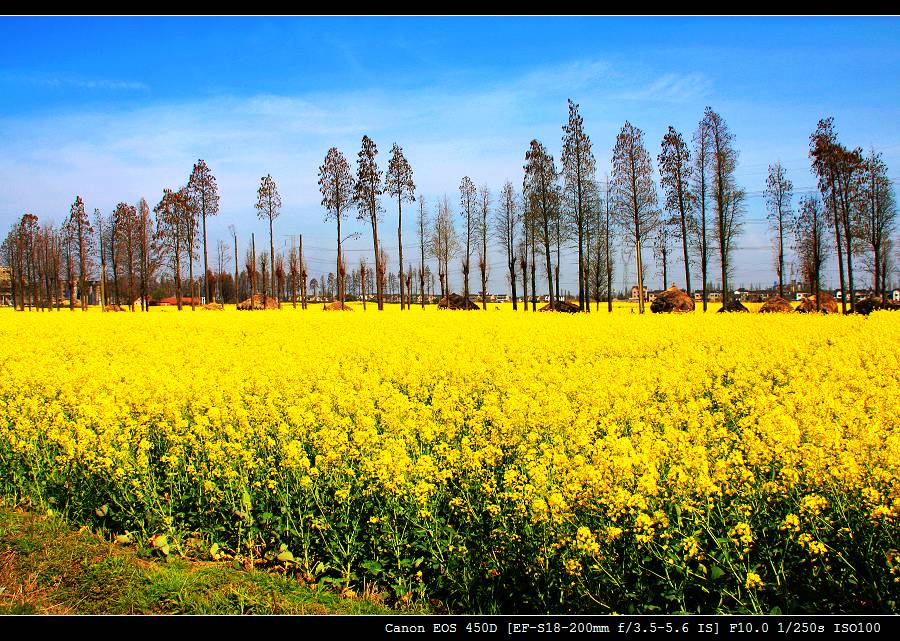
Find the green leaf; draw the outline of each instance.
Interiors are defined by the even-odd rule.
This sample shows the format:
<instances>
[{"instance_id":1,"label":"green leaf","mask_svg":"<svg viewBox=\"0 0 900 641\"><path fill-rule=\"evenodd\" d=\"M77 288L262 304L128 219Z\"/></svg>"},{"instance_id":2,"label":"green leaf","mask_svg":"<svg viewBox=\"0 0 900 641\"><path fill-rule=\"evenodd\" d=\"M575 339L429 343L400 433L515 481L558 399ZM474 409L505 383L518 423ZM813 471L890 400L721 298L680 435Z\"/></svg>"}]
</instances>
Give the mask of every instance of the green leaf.
<instances>
[{"instance_id":1,"label":"green leaf","mask_svg":"<svg viewBox=\"0 0 900 641\"><path fill-rule=\"evenodd\" d=\"M295 562L293 554L290 551L286 550L279 553L276 557L277 560L284 563Z\"/></svg>"},{"instance_id":2,"label":"green leaf","mask_svg":"<svg viewBox=\"0 0 900 641\"><path fill-rule=\"evenodd\" d=\"M716 565L711 566L711 579L715 581L725 575L725 571L720 567Z\"/></svg>"},{"instance_id":3,"label":"green leaf","mask_svg":"<svg viewBox=\"0 0 900 641\"><path fill-rule=\"evenodd\" d=\"M360 565L374 575L380 574L383 570L383 566L376 561L372 560L370 561L365 561L360 563Z\"/></svg>"},{"instance_id":4,"label":"green leaf","mask_svg":"<svg viewBox=\"0 0 900 641\"><path fill-rule=\"evenodd\" d=\"M781 615L782 611L780 607L776 606L775 606L770 610L769 614L772 615Z\"/></svg>"}]
</instances>

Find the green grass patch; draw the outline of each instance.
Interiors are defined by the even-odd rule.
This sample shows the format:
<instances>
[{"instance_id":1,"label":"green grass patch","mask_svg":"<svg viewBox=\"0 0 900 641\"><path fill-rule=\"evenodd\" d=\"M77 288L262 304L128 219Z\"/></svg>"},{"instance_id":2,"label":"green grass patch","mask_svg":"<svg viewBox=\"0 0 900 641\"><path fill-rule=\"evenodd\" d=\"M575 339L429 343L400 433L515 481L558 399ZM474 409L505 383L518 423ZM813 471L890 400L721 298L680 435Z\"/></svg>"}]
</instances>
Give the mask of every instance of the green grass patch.
<instances>
[{"instance_id":1,"label":"green grass patch","mask_svg":"<svg viewBox=\"0 0 900 641\"><path fill-rule=\"evenodd\" d=\"M0 614L387 614L398 613L381 602L378 594L363 596L343 594L298 580L283 568L245 568L226 563L155 555L152 551L110 542L101 535L84 528L74 529L59 517L0 505Z\"/></svg>"}]
</instances>

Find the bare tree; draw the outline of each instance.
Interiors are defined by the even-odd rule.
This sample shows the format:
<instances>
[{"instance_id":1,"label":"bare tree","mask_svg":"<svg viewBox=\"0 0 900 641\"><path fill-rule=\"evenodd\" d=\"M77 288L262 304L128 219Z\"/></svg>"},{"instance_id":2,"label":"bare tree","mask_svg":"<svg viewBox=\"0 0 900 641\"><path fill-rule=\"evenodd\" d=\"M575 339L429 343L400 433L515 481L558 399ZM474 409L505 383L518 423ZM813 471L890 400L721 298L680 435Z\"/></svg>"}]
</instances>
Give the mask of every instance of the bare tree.
<instances>
[{"instance_id":1,"label":"bare tree","mask_svg":"<svg viewBox=\"0 0 900 641\"><path fill-rule=\"evenodd\" d=\"M660 267L662 279L662 290L668 287L668 273L667 271L669 256L671 252L671 242L672 238L671 227L675 220L670 218L662 218L652 234L654 255Z\"/></svg>"},{"instance_id":2,"label":"bare tree","mask_svg":"<svg viewBox=\"0 0 900 641\"><path fill-rule=\"evenodd\" d=\"M86 213L83 201L78 195L70 210L69 224L77 247L79 262L79 293L82 311L87 311L88 303L87 280L89 276L90 258L93 252L93 236L94 230Z\"/></svg>"},{"instance_id":3,"label":"bare tree","mask_svg":"<svg viewBox=\"0 0 900 641\"><path fill-rule=\"evenodd\" d=\"M284 256L280 253L276 256L275 263L275 281L277 288L274 293L280 304L281 301L284 296L284 289L286 273L284 263Z\"/></svg>"},{"instance_id":4,"label":"bare tree","mask_svg":"<svg viewBox=\"0 0 900 641\"><path fill-rule=\"evenodd\" d=\"M887 175L887 167L881 155L872 148L865 162L865 178L863 190L864 196L861 203L859 231L861 238L871 252L871 270L874 282L873 292L876 297L880 294L885 302L887 301L885 257L889 254L888 245L895 229L896 217L896 204L892 184Z\"/></svg>"},{"instance_id":5,"label":"bare tree","mask_svg":"<svg viewBox=\"0 0 900 641\"><path fill-rule=\"evenodd\" d=\"M708 272L710 253L709 221L707 209L707 198L709 191L710 153L710 129L708 123L704 117L700 122L694 136L695 151L693 199L699 206L696 217L692 220L691 229L700 259L703 312L707 311L708 301L708 287L709 279Z\"/></svg>"},{"instance_id":6,"label":"bare tree","mask_svg":"<svg viewBox=\"0 0 900 641\"><path fill-rule=\"evenodd\" d=\"M104 246L104 217L100 209L95 208L94 215L95 222L97 229L97 235L99 246L99 253L101 265L100 280L101 288L100 301L101 311L106 311L107 299L107 280L106 264Z\"/></svg>"},{"instance_id":7,"label":"bare tree","mask_svg":"<svg viewBox=\"0 0 900 641\"><path fill-rule=\"evenodd\" d=\"M469 298L469 278L472 246L475 242L477 231L476 199L477 193L474 182L466 175L462 180L459 187L460 193L460 214L464 221L465 251L462 262L462 268L464 284L464 296L467 302Z\"/></svg>"},{"instance_id":8,"label":"bare tree","mask_svg":"<svg viewBox=\"0 0 900 641\"><path fill-rule=\"evenodd\" d=\"M849 235L849 230L844 229L839 200L838 160L839 147L832 117L819 120L816 130L810 137L809 155L813 171L818 179L818 187L824 201L831 214L830 223L835 235L836 256L838 264L839 280L842 295L841 297L842 313L847 314L847 293L845 275L844 237Z\"/></svg>"},{"instance_id":9,"label":"bare tree","mask_svg":"<svg viewBox=\"0 0 900 641\"><path fill-rule=\"evenodd\" d=\"M738 155L734 145L734 138L722 117L707 106L704 113L704 120L709 131L709 153L712 169L712 187L716 211L717 222L715 232L719 253L722 282L722 297L723 309L727 308L729 295L728 274L732 264L731 247L741 228L740 222L744 197L744 192L736 186L734 178Z\"/></svg>"},{"instance_id":10,"label":"bare tree","mask_svg":"<svg viewBox=\"0 0 900 641\"><path fill-rule=\"evenodd\" d=\"M452 218L452 213L449 201L445 195L438 208L438 214L434 221L434 227L430 244L433 254L438 262L441 298L449 300L448 296L451 292L449 284L449 269L450 259L458 253L460 246L459 239Z\"/></svg>"},{"instance_id":11,"label":"bare tree","mask_svg":"<svg viewBox=\"0 0 900 641\"><path fill-rule=\"evenodd\" d=\"M186 219L183 210L186 205L183 201L184 191L174 192L170 189L165 189L162 198L154 209L157 225L155 238L161 257L168 258L173 274L175 289L176 302L179 312L182 308L181 260L186 248L186 237L187 233L185 227Z\"/></svg>"},{"instance_id":12,"label":"bare tree","mask_svg":"<svg viewBox=\"0 0 900 641\"><path fill-rule=\"evenodd\" d=\"M856 312L856 298L853 257L858 251L858 240L861 235L859 225L860 211L864 205L863 187L865 183L865 165L861 148L849 149L839 144L832 152L834 155L842 226L845 231L845 253L847 264L847 275L850 300L850 312ZM842 292L842 299L847 298Z\"/></svg>"},{"instance_id":13,"label":"bare tree","mask_svg":"<svg viewBox=\"0 0 900 641\"><path fill-rule=\"evenodd\" d=\"M202 225L203 258L204 278L204 294L207 304L212 300L212 293L208 281L208 260L206 222L207 216L215 216L219 210L219 197L216 179L203 159L199 159L193 168L187 187L194 211L199 215Z\"/></svg>"},{"instance_id":14,"label":"bare tree","mask_svg":"<svg viewBox=\"0 0 900 641\"><path fill-rule=\"evenodd\" d=\"M258 200L255 206L258 211L258 218L269 221L270 241L270 253L269 251L271 283L270 287L273 292L275 291L274 244L273 221L280 216L282 204L281 198L276 185L270 174L261 178L261 183L258 192ZM280 299L277 306L280 308Z\"/></svg>"},{"instance_id":15,"label":"bare tree","mask_svg":"<svg viewBox=\"0 0 900 641\"><path fill-rule=\"evenodd\" d=\"M590 306L586 296L589 279L586 266L585 241L586 214L585 207L587 184L594 179L595 161L592 153L590 138L584 133L583 120L578 111L578 106L569 98L568 102L569 114L568 123L564 127L563 148L561 157L562 171L567 190L574 195L574 219L577 236L579 275L578 284L579 308L583 311Z\"/></svg>"},{"instance_id":16,"label":"bare tree","mask_svg":"<svg viewBox=\"0 0 900 641\"><path fill-rule=\"evenodd\" d=\"M152 218L149 206L145 199L141 197L137 209L139 268L141 307L142 311L149 312L149 283L157 266L157 258L155 254L154 231L155 224Z\"/></svg>"},{"instance_id":17,"label":"bare tree","mask_svg":"<svg viewBox=\"0 0 900 641\"><path fill-rule=\"evenodd\" d=\"M380 263L381 257L377 231L378 219L381 208L378 199L382 192L381 172L378 168L376 160L377 146L368 136L364 135L362 141L362 147L357 160L357 178L354 191L354 198L358 211L359 220L368 221L372 227L375 262L376 282L376 298L379 311L383 310L384 302L381 276L383 269Z\"/></svg>"},{"instance_id":18,"label":"bare tree","mask_svg":"<svg viewBox=\"0 0 900 641\"><path fill-rule=\"evenodd\" d=\"M418 236L420 247L420 265L419 274L421 305L423 310L425 306L425 269L426 247L427 242L426 231L430 226L430 222L424 197L420 194L418 198L419 208L417 220Z\"/></svg>"},{"instance_id":19,"label":"bare tree","mask_svg":"<svg viewBox=\"0 0 900 641\"><path fill-rule=\"evenodd\" d=\"M245 263L250 292L250 304L248 310L253 311L253 304L256 294L256 283L257 267L255 247L255 234L251 232L251 246L248 250Z\"/></svg>"},{"instance_id":20,"label":"bare tree","mask_svg":"<svg viewBox=\"0 0 900 641\"><path fill-rule=\"evenodd\" d=\"M276 296L275 290L270 292L269 287L270 283L268 270L269 268L270 257L267 252L263 251L259 255L259 267L261 274L262 296L263 303L265 306L270 293L274 299ZM271 283L274 287L274 275L271 280Z\"/></svg>"},{"instance_id":21,"label":"bare tree","mask_svg":"<svg viewBox=\"0 0 900 641\"><path fill-rule=\"evenodd\" d=\"M366 309L367 291L366 287L367 269L365 258L361 258L359 268L360 279L361 295L363 306L363 311L367 310Z\"/></svg>"},{"instance_id":22,"label":"bare tree","mask_svg":"<svg viewBox=\"0 0 900 641\"><path fill-rule=\"evenodd\" d=\"M378 266L376 272L376 280L382 291L382 298L384 298L384 294L387 277L387 263L388 257L383 245L382 243L378 255Z\"/></svg>"},{"instance_id":23,"label":"bare tree","mask_svg":"<svg viewBox=\"0 0 900 641\"><path fill-rule=\"evenodd\" d=\"M291 294L292 305L294 309L296 309L297 303L297 289L299 278L299 260L296 248L292 248L289 255L289 283Z\"/></svg>"},{"instance_id":24,"label":"bare tree","mask_svg":"<svg viewBox=\"0 0 900 641\"><path fill-rule=\"evenodd\" d=\"M559 197L557 183L557 174L552 157L538 140L532 140L525 157L525 177L523 185L523 195L527 202L527 206L532 215L532 235L537 231L544 247L548 282L548 292L550 299L550 309L556 310L553 282L554 272L551 259L551 244L553 240L553 233L558 221L559 211ZM534 271L534 254L532 260L532 271ZM531 294L535 295L533 282ZM535 243L532 241L533 253Z\"/></svg>"},{"instance_id":25,"label":"bare tree","mask_svg":"<svg viewBox=\"0 0 900 641\"><path fill-rule=\"evenodd\" d=\"M642 245L646 237L653 232L659 221L657 206L656 188L652 176L652 167L650 157L643 144L643 132L626 122L619 134L613 153L613 197L615 201L615 211L623 227L627 228L633 240L636 255L639 313L644 313L644 268L642 258Z\"/></svg>"},{"instance_id":26,"label":"bare tree","mask_svg":"<svg viewBox=\"0 0 900 641\"><path fill-rule=\"evenodd\" d=\"M402 231L402 205L404 201L415 202L415 187L412 170L400 147L394 142L391 151L391 156L385 178L385 193L397 199L398 209L398 238L400 302L401 310L404 309L404 286Z\"/></svg>"},{"instance_id":27,"label":"bare tree","mask_svg":"<svg viewBox=\"0 0 900 641\"><path fill-rule=\"evenodd\" d=\"M609 182L606 178L605 185L605 197L601 195L600 185L595 181L589 184L586 212L587 228L591 230L592 244L588 244L589 253L594 254L593 281L594 296L599 313L600 301L606 299L608 312L612 312L611 286L613 271L613 265L611 253L612 229L612 220L609 202Z\"/></svg>"},{"instance_id":28,"label":"bare tree","mask_svg":"<svg viewBox=\"0 0 900 641\"><path fill-rule=\"evenodd\" d=\"M605 180L604 217L602 227L603 244L602 249L602 255L598 249L598 265L602 259L606 278L607 312L611 314L613 310L612 301L612 285L614 266L613 260L612 235L614 220L611 214L612 208L611 189L612 185L607 175Z\"/></svg>"},{"instance_id":29,"label":"bare tree","mask_svg":"<svg viewBox=\"0 0 900 641\"><path fill-rule=\"evenodd\" d=\"M690 152L680 133L670 125L667 134L663 137L658 161L661 183L666 195L665 206L673 217L677 215L675 222L680 228L685 275L685 291L692 296L690 268L689 243L688 233L691 225L693 215L694 197L691 191L691 180L693 171Z\"/></svg>"},{"instance_id":30,"label":"bare tree","mask_svg":"<svg viewBox=\"0 0 900 641\"><path fill-rule=\"evenodd\" d=\"M501 194L499 207L496 211L494 225L496 238L506 253L507 258L508 274L511 290L513 310L517 311L516 272L516 252L517 244L516 231L521 217L517 195L512 182L508 181L504 184Z\"/></svg>"},{"instance_id":31,"label":"bare tree","mask_svg":"<svg viewBox=\"0 0 900 641\"><path fill-rule=\"evenodd\" d=\"M777 247L776 268L778 279L779 297L784 298L784 237L792 231L789 226L792 219L791 203L793 195L793 184L787 177L784 168L779 161L769 166L766 192L766 202L768 210L768 218L770 229L776 236L775 242Z\"/></svg>"},{"instance_id":32,"label":"bare tree","mask_svg":"<svg viewBox=\"0 0 900 641\"><path fill-rule=\"evenodd\" d=\"M307 309L307 284L308 272L303 253L303 242L302 233L299 237L298 257L300 272L301 294L301 307L303 310Z\"/></svg>"},{"instance_id":33,"label":"bare tree","mask_svg":"<svg viewBox=\"0 0 900 641\"><path fill-rule=\"evenodd\" d=\"M482 309L486 312L487 306L487 283L489 272L487 249L487 243L489 228L490 198L490 191L487 185L483 185L479 190L478 195L478 219L477 228L480 236L479 259L479 268L481 279L481 289Z\"/></svg>"},{"instance_id":34,"label":"bare tree","mask_svg":"<svg viewBox=\"0 0 900 641\"><path fill-rule=\"evenodd\" d=\"M522 277L523 292L522 297L523 305L523 309L526 313L528 309L528 247L523 237L519 242L517 246L517 252L520 270Z\"/></svg>"},{"instance_id":35,"label":"bare tree","mask_svg":"<svg viewBox=\"0 0 900 641\"><path fill-rule=\"evenodd\" d=\"M216 288L216 301L224 304L226 299L223 284L227 286L225 269L230 261L228 244L220 238L217 242L217 265Z\"/></svg>"},{"instance_id":36,"label":"bare tree","mask_svg":"<svg viewBox=\"0 0 900 641\"><path fill-rule=\"evenodd\" d=\"M816 196L808 196L800 200L800 212L791 226L795 235L795 250L799 258L804 279L811 287L815 296L817 312L821 310L820 277L827 256L826 229L827 219L824 209Z\"/></svg>"},{"instance_id":37,"label":"bare tree","mask_svg":"<svg viewBox=\"0 0 900 641\"><path fill-rule=\"evenodd\" d=\"M319 169L319 186L322 197L321 204L327 209L326 220L335 220L337 225L337 261L338 273L342 274L341 267L343 263L341 225L345 215L345 209L351 204L353 199L354 181L349 164L343 154L336 148L332 147L328 150L324 163ZM342 305L345 300L345 285L341 276L338 283L338 298Z\"/></svg>"},{"instance_id":38,"label":"bare tree","mask_svg":"<svg viewBox=\"0 0 900 641\"><path fill-rule=\"evenodd\" d=\"M185 243L185 249L188 260L189 271L190 297L191 310L195 311L196 295L196 285L194 277L193 266L196 255L195 251L198 237L198 212L195 206L195 202L191 197L187 187L182 187L179 191L179 202L181 206L181 214L184 219Z\"/></svg>"}]
</instances>

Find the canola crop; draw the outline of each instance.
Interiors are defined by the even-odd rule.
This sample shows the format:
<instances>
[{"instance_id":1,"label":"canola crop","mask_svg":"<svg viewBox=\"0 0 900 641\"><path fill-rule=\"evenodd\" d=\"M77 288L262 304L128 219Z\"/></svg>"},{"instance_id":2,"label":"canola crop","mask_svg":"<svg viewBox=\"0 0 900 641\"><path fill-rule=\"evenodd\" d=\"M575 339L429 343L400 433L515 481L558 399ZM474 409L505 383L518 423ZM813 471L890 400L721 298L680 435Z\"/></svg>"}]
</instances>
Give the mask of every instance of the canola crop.
<instances>
[{"instance_id":1,"label":"canola crop","mask_svg":"<svg viewBox=\"0 0 900 641\"><path fill-rule=\"evenodd\" d=\"M868 317L691 314L678 316L580 315L422 310L342 313L285 309L253 313L155 310L147 314L0 312L0 496L64 513L73 520L177 554L198 539L212 557L259 560L286 566L301 578L353 590L376 589L397 602L429 600L452 612L821 612L897 612L900 587L900 323L895 313L877 312Z\"/></svg>"}]
</instances>

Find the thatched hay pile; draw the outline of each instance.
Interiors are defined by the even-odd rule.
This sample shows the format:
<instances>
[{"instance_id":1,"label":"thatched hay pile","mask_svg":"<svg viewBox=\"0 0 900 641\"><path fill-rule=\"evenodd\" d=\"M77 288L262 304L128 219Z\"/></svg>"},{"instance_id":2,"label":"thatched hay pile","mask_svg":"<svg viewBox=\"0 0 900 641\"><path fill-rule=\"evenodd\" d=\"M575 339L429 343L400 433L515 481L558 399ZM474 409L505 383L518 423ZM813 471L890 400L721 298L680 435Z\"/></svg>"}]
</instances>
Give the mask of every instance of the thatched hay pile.
<instances>
[{"instance_id":1,"label":"thatched hay pile","mask_svg":"<svg viewBox=\"0 0 900 641\"><path fill-rule=\"evenodd\" d=\"M119 305L106 305L104 309L107 312L119 312L126 311L125 308Z\"/></svg>"},{"instance_id":2,"label":"thatched hay pile","mask_svg":"<svg viewBox=\"0 0 900 641\"><path fill-rule=\"evenodd\" d=\"M578 305L565 301L557 300L552 303L548 303L537 310L541 312L551 311L555 311L567 313L578 313L580 310Z\"/></svg>"},{"instance_id":3,"label":"thatched hay pile","mask_svg":"<svg viewBox=\"0 0 900 641\"><path fill-rule=\"evenodd\" d=\"M212 311L223 311L224 309L223 304L217 303L210 303L203 305L202 309Z\"/></svg>"},{"instance_id":4,"label":"thatched hay pile","mask_svg":"<svg viewBox=\"0 0 900 641\"><path fill-rule=\"evenodd\" d=\"M834 297L826 293L820 293L821 298L820 309L821 313L830 314L835 314L839 311L837 302ZM816 313L816 295L811 295L802 300L795 310L800 313Z\"/></svg>"},{"instance_id":5,"label":"thatched hay pile","mask_svg":"<svg viewBox=\"0 0 900 641\"><path fill-rule=\"evenodd\" d=\"M673 313L690 312L694 311L695 306L694 301L689 294L673 285L656 296L655 300L651 303L650 308L652 313Z\"/></svg>"},{"instance_id":6,"label":"thatched hay pile","mask_svg":"<svg viewBox=\"0 0 900 641\"><path fill-rule=\"evenodd\" d=\"M276 298L266 296L265 300L261 294L256 294L250 299L246 299L237 305L237 310L265 310L278 309L278 302Z\"/></svg>"},{"instance_id":7,"label":"thatched hay pile","mask_svg":"<svg viewBox=\"0 0 900 641\"><path fill-rule=\"evenodd\" d=\"M759 310L759 313L793 313L793 308L790 302L783 298L778 296L773 296L766 301Z\"/></svg>"},{"instance_id":8,"label":"thatched hay pile","mask_svg":"<svg viewBox=\"0 0 900 641\"><path fill-rule=\"evenodd\" d=\"M346 304L339 301L335 301L330 304L323 306L323 311L353 311L353 309Z\"/></svg>"},{"instance_id":9,"label":"thatched hay pile","mask_svg":"<svg viewBox=\"0 0 900 641\"><path fill-rule=\"evenodd\" d=\"M877 310L882 310L895 311L900 310L900 304L889 300L885 302L882 299L874 297L868 297L861 300L857 301L855 308L856 313L864 315L868 315Z\"/></svg>"},{"instance_id":10,"label":"thatched hay pile","mask_svg":"<svg viewBox=\"0 0 900 641\"><path fill-rule=\"evenodd\" d=\"M460 295L451 293L449 296L441 299L438 304L438 309L463 310L479 310L480 308L476 303Z\"/></svg>"},{"instance_id":11,"label":"thatched hay pile","mask_svg":"<svg viewBox=\"0 0 900 641\"><path fill-rule=\"evenodd\" d=\"M724 312L732 313L736 312L741 313L749 313L749 309L744 306L740 301L732 299L727 302L719 309L717 313L726 313Z\"/></svg>"}]
</instances>

